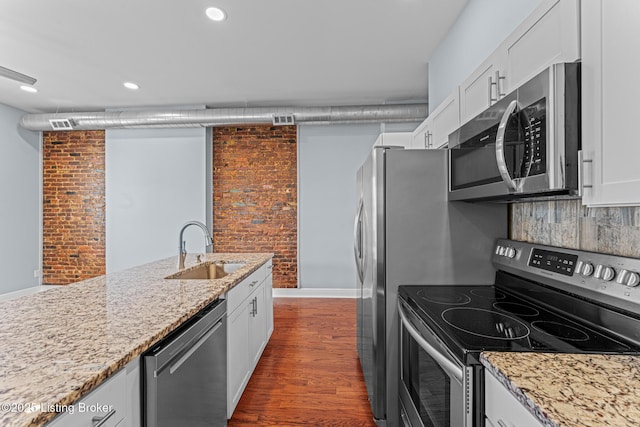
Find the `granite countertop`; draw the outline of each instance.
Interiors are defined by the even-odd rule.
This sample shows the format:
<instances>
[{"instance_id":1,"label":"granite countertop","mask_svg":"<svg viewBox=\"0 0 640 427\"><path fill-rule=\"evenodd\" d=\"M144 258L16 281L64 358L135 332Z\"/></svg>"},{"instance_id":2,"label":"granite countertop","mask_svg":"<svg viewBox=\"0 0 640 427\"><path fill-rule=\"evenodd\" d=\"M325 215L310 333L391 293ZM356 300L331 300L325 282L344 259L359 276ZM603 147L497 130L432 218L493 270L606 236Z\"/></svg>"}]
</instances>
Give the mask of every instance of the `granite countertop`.
<instances>
[{"instance_id":1,"label":"granite countertop","mask_svg":"<svg viewBox=\"0 0 640 427\"><path fill-rule=\"evenodd\" d=\"M41 426L57 414L52 412L41 412L37 406L27 411L15 410L18 405L70 405L79 399L210 303L241 281L271 258L273 254L235 254L213 253L204 255L202 261L246 262L245 266L224 278L212 280L166 280L166 276L177 271L177 256L118 272L7 301L0 301L0 426ZM185 262L187 269L196 263L195 255L189 254ZM14 405L12 409L7 409L7 404Z\"/></svg>"},{"instance_id":2,"label":"granite countertop","mask_svg":"<svg viewBox=\"0 0 640 427\"><path fill-rule=\"evenodd\" d=\"M481 363L545 426L582 427L613 426L640 426L640 356L618 355L529 353L511 352L486 352L481 354Z\"/></svg>"}]
</instances>

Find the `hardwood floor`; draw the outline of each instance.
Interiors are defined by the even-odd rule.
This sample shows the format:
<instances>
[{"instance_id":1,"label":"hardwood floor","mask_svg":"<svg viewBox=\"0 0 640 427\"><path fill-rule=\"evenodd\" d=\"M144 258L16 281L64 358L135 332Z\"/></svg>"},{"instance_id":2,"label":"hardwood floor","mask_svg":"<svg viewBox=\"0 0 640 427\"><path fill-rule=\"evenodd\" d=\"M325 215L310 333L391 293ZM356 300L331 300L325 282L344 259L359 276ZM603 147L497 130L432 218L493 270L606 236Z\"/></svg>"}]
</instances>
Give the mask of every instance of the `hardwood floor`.
<instances>
[{"instance_id":1,"label":"hardwood floor","mask_svg":"<svg viewBox=\"0 0 640 427\"><path fill-rule=\"evenodd\" d=\"M229 427L256 426L350 426L375 426L367 397L366 389L358 360L356 345L356 299L294 298L274 298L274 332L252 377L229 423Z\"/></svg>"}]
</instances>

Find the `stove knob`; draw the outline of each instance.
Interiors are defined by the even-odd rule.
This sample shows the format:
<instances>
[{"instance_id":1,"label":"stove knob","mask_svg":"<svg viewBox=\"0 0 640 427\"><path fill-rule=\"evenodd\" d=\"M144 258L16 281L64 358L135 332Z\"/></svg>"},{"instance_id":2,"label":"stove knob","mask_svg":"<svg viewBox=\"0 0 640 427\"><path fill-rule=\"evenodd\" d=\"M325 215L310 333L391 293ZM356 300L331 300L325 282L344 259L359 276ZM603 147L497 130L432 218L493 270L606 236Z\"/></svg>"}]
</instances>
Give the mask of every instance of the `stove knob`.
<instances>
[{"instance_id":1,"label":"stove knob","mask_svg":"<svg viewBox=\"0 0 640 427\"><path fill-rule=\"evenodd\" d=\"M595 268L594 274L594 278L599 279L601 279L605 281L612 281L615 276L615 271L612 267L608 266L601 265L597 265Z\"/></svg>"},{"instance_id":2,"label":"stove knob","mask_svg":"<svg viewBox=\"0 0 640 427\"><path fill-rule=\"evenodd\" d=\"M634 287L640 285L640 276L638 273L623 269L619 273L616 279L617 283L625 285L629 287Z\"/></svg>"},{"instance_id":3,"label":"stove knob","mask_svg":"<svg viewBox=\"0 0 640 427\"><path fill-rule=\"evenodd\" d=\"M517 252L516 249L512 248L513 247L508 247L505 252L505 256L509 258L515 258Z\"/></svg>"},{"instance_id":4,"label":"stove knob","mask_svg":"<svg viewBox=\"0 0 640 427\"><path fill-rule=\"evenodd\" d=\"M585 277L587 277L591 276L594 272L594 268L593 264L592 264L588 262L582 264L581 268L579 267L580 274Z\"/></svg>"}]
</instances>

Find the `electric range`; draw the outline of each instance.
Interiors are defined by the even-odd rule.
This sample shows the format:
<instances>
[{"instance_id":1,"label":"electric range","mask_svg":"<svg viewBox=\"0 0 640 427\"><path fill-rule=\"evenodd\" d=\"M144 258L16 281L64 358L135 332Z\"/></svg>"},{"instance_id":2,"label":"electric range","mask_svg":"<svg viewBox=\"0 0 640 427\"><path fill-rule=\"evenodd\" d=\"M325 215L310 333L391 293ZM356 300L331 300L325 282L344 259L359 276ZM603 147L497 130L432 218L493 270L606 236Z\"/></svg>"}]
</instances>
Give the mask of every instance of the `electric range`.
<instances>
[{"instance_id":1,"label":"electric range","mask_svg":"<svg viewBox=\"0 0 640 427\"><path fill-rule=\"evenodd\" d=\"M404 285L399 287L399 311L401 319L400 357L401 361L400 388L401 416L406 426L483 426L483 370L478 357L482 351L550 352L614 354L640 354L640 260L506 240L498 240L492 260L497 270L494 283L480 286L452 285Z\"/></svg>"}]
</instances>

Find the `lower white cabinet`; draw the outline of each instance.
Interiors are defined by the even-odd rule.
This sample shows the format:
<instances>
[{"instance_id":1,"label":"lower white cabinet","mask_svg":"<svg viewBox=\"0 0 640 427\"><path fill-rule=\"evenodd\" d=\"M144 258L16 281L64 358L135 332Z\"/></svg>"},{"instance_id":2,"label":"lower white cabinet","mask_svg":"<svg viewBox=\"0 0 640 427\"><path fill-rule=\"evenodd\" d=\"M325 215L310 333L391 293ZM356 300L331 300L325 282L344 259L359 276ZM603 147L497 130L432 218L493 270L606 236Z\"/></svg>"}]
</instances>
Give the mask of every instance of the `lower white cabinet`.
<instances>
[{"instance_id":1,"label":"lower white cabinet","mask_svg":"<svg viewBox=\"0 0 640 427\"><path fill-rule=\"evenodd\" d=\"M486 427L543 427L542 423L536 419L534 415L529 412L517 398L510 393L492 374L485 370L485 415Z\"/></svg>"},{"instance_id":2,"label":"lower white cabinet","mask_svg":"<svg viewBox=\"0 0 640 427\"><path fill-rule=\"evenodd\" d=\"M139 367L140 359L136 359L112 376L90 393L74 404L70 409L54 418L46 427L137 427L141 427L140 396L140 371Z\"/></svg>"},{"instance_id":3,"label":"lower white cabinet","mask_svg":"<svg viewBox=\"0 0 640 427\"><path fill-rule=\"evenodd\" d=\"M228 357L227 376L227 418L231 418L246 386L264 350L273 330L273 313L271 261L269 261L232 289L227 294L227 353Z\"/></svg>"}]
</instances>

